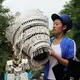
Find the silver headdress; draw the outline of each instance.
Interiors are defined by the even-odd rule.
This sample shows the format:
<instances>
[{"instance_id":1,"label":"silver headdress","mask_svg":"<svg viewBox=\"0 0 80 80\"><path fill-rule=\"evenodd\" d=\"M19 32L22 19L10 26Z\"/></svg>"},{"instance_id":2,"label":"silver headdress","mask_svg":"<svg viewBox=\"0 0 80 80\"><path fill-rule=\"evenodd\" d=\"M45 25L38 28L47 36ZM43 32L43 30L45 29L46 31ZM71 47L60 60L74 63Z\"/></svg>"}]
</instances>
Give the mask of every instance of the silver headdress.
<instances>
[{"instance_id":1,"label":"silver headdress","mask_svg":"<svg viewBox=\"0 0 80 80\"><path fill-rule=\"evenodd\" d=\"M17 18L13 25L8 27L6 30L6 37L8 40L9 41L10 41L13 46L14 54L18 59L24 58L24 57L28 58L32 66L38 67L39 66L45 63L46 61L47 63L48 57L48 49L50 46L49 30L48 27L48 20L46 16L44 16L42 12L38 10L30 10L32 11L28 11L24 17Z\"/></svg>"}]
</instances>

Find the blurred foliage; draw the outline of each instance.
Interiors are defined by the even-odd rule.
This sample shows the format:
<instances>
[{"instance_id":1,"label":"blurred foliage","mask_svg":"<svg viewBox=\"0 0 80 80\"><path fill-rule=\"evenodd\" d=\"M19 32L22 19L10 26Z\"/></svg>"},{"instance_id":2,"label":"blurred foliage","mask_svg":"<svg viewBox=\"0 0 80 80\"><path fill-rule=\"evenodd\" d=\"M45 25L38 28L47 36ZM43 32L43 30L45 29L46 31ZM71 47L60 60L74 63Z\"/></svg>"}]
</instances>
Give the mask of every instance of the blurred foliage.
<instances>
[{"instance_id":1,"label":"blurred foliage","mask_svg":"<svg viewBox=\"0 0 80 80\"><path fill-rule=\"evenodd\" d=\"M69 30L66 34L66 36L67 36L72 39L73 37L73 30Z\"/></svg>"},{"instance_id":2,"label":"blurred foliage","mask_svg":"<svg viewBox=\"0 0 80 80\"><path fill-rule=\"evenodd\" d=\"M71 16L73 23L75 23L78 17L79 19L80 17L80 0L71 0L68 2L66 2L65 6L64 4L64 8L65 9L61 10L60 14L64 14L62 13L66 14L69 14Z\"/></svg>"},{"instance_id":3,"label":"blurred foliage","mask_svg":"<svg viewBox=\"0 0 80 80\"><path fill-rule=\"evenodd\" d=\"M12 21L13 17L14 19L13 15L10 15L9 12L10 10L9 9L4 7L2 4L4 0L0 0L0 72L5 72L5 69L6 61L12 58L12 48L10 43L9 43L5 37L5 31L8 26L9 26Z\"/></svg>"}]
</instances>

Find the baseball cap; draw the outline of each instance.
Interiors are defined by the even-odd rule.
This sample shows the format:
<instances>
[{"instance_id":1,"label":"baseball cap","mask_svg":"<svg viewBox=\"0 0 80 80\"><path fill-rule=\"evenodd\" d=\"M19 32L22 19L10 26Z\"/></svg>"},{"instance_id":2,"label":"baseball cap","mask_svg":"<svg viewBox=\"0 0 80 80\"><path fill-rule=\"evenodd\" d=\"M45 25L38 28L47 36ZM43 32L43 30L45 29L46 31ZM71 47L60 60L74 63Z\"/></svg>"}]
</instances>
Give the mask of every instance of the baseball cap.
<instances>
[{"instance_id":1,"label":"baseball cap","mask_svg":"<svg viewBox=\"0 0 80 80\"><path fill-rule=\"evenodd\" d=\"M57 14L52 14L51 17L53 21L57 19L60 19L62 23L66 25L67 26L67 30L70 30L72 27L72 21L69 15L65 14L60 15L60 16Z\"/></svg>"}]
</instances>

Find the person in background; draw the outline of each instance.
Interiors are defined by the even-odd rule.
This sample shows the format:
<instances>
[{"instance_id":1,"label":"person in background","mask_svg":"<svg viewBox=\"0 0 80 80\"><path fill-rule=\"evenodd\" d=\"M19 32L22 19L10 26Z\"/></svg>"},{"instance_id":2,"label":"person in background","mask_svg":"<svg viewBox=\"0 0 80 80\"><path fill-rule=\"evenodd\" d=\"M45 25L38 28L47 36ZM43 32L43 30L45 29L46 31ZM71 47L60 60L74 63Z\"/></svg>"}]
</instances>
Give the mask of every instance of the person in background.
<instances>
[{"instance_id":1,"label":"person in background","mask_svg":"<svg viewBox=\"0 0 80 80\"><path fill-rule=\"evenodd\" d=\"M76 54L76 46L75 41L71 39L64 35L68 32L66 31L69 31L72 27L72 21L69 15L65 14L60 15L56 14L52 14L51 19L52 17L53 23L53 32L55 36L50 39L51 43L51 48L49 50L50 53L49 60L45 65L44 72L44 80L70 80L70 76L67 76L66 71L67 71L69 62L68 59L74 59L74 57Z\"/></svg>"}]
</instances>

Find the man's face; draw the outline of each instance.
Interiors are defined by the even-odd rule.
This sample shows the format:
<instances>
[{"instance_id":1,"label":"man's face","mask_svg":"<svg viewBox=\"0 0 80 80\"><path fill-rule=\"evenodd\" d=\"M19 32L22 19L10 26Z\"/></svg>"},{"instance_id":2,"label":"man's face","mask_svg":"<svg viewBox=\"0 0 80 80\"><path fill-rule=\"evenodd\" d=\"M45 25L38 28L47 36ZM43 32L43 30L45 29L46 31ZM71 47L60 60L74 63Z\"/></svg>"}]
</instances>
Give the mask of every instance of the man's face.
<instances>
[{"instance_id":1,"label":"man's face","mask_svg":"<svg viewBox=\"0 0 80 80\"><path fill-rule=\"evenodd\" d=\"M53 33L56 34L54 35L59 34L63 32L63 25L61 21L62 20L56 19L53 23Z\"/></svg>"}]
</instances>

